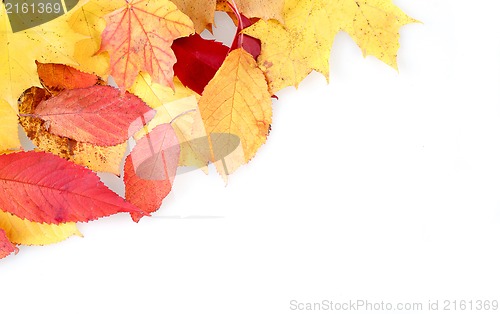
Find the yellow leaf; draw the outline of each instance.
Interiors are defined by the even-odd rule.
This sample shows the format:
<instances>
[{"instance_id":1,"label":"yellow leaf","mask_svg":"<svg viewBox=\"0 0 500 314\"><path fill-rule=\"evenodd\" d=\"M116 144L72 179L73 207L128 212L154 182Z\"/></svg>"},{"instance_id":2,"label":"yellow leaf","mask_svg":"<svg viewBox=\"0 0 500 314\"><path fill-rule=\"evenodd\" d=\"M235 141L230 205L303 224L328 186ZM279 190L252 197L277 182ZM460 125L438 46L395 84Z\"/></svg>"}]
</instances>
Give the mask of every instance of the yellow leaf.
<instances>
[{"instance_id":1,"label":"yellow leaf","mask_svg":"<svg viewBox=\"0 0 500 314\"><path fill-rule=\"evenodd\" d=\"M200 110L207 134L233 134L240 138L244 160L233 160L231 165L224 165L224 173L231 173L240 165L249 161L256 153L259 147L266 141L272 118L272 103L266 80L262 72L258 67L253 57L242 49L237 49L230 53L214 77L205 88L204 92L199 102ZM215 138L211 137L212 150L232 146L227 141L231 139L223 135Z\"/></svg>"},{"instance_id":2,"label":"yellow leaf","mask_svg":"<svg viewBox=\"0 0 500 314\"><path fill-rule=\"evenodd\" d=\"M387 64L397 69L397 54L399 47L399 31L400 27L410 23L414 23L418 21L408 16L400 9L392 3L392 0L366 0L362 1L342 0L336 0L334 9L332 7L332 22L335 32L341 30L347 32L355 41L361 49L364 56L371 55L376 57Z\"/></svg>"},{"instance_id":3,"label":"yellow leaf","mask_svg":"<svg viewBox=\"0 0 500 314\"><path fill-rule=\"evenodd\" d=\"M90 73L94 73L101 77L106 78L109 70L109 55L106 53L98 53L101 43L101 35L106 25L105 21L103 17L118 7L111 1L104 2L96 0L92 0L84 5L74 10L66 16L66 21L74 31L85 36L85 38L77 42L75 47L74 58L79 64L78 68L83 71Z\"/></svg>"},{"instance_id":4,"label":"yellow leaf","mask_svg":"<svg viewBox=\"0 0 500 314\"><path fill-rule=\"evenodd\" d=\"M314 69L329 79L329 59L334 37L340 31L346 31L351 35L361 48L364 55L373 55L393 67L397 66L396 58L399 45L399 28L404 25L416 21L405 14L389 0L287 0L285 4L283 25L275 21L260 21L243 32L247 34L260 39L262 43L262 52L258 59L259 65L265 73L270 85L270 89L272 93L288 86L296 86Z\"/></svg>"},{"instance_id":5,"label":"yellow leaf","mask_svg":"<svg viewBox=\"0 0 500 314\"><path fill-rule=\"evenodd\" d=\"M48 132L43 120L28 116L22 116L20 122L28 136L38 148L40 150L52 153L66 159L87 167L95 171L109 172L119 176L121 169L121 162L126 150L126 143L120 144L115 146L103 147L98 146L87 143L82 143L68 138L55 135ZM23 94L20 100L20 112L24 114L32 114L37 104L43 100L51 96L51 94L43 89L36 87L32 87Z\"/></svg>"},{"instance_id":6,"label":"yellow leaf","mask_svg":"<svg viewBox=\"0 0 500 314\"><path fill-rule=\"evenodd\" d=\"M93 145L86 143L76 142L75 146L72 149L72 154L68 156L62 156L62 157L81 165L85 166L90 169L99 172L108 172L119 176L121 171L121 163L125 154L127 146L127 143L119 144L115 146L104 147ZM45 151L49 151L48 149L44 149ZM61 156L61 153L57 154Z\"/></svg>"},{"instance_id":7,"label":"yellow leaf","mask_svg":"<svg viewBox=\"0 0 500 314\"><path fill-rule=\"evenodd\" d=\"M200 33L210 25L214 23L214 14L216 6L216 0L171 0L183 13L190 17L194 24L196 32Z\"/></svg>"},{"instance_id":8,"label":"yellow leaf","mask_svg":"<svg viewBox=\"0 0 500 314\"><path fill-rule=\"evenodd\" d=\"M9 20L3 2L0 6L0 45L2 48L0 51L0 60L4 61L0 67L0 96L15 108L17 99L23 91L31 86L39 86L38 77L36 71L35 59L36 60L46 63L54 62L54 63L77 64L73 56L75 43L84 38L83 36L74 32L62 18L58 18L43 24L24 31L13 33L11 29Z\"/></svg>"},{"instance_id":9,"label":"yellow leaf","mask_svg":"<svg viewBox=\"0 0 500 314\"><path fill-rule=\"evenodd\" d=\"M30 245L45 245L59 242L64 240L71 236L75 235L81 237L82 235L77 228L75 223L66 223L58 225L32 222L18 217L9 213L0 210L0 229L3 229L11 242L15 244Z\"/></svg>"},{"instance_id":10,"label":"yellow leaf","mask_svg":"<svg viewBox=\"0 0 500 314\"><path fill-rule=\"evenodd\" d=\"M18 118L16 112L9 103L2 99L0 99L0 151L3 151L11 149L18 149L21 145L18 136Z\"/></svg>"},{"instance_id":11,"label":"yellow leaf","mask_svg":"<svg viewBox=\"0 0 500 314\"><path fill-rule=\"evenodd\" d=\"M40 86L36 70L35 60L47 63L54 62L74 65L78 68L78 60L74 57L75 49L75 44L85 37L71 29L64 16L55 19L35 27L14 33L12 29L6 12L4 3L0 3L0 48L0 59L2 63L0 67L0 104L2 113L7 111L4 107L6 102L11 106L12 110L5 121L8 125L2 124L2 128L12 130L17 122L13 118L17 111L17 100L23 91L32 86ZM18 147L17 132L13 132L8 135L13 138L10 140L14 147Z\"/></svg>"},{"instance_id":12,"label":"yellow leaf","mask_svg":"<svg viewBox=\"0 0 500 314\"><path fill-rule=\"evenodd\" d=\"M196 145L193 140L207 136L203 127L196 127L196 125L202 124L198 108L198 94L185 87L176 79L174 79L175 93L172 89L153 82L149 74L141 72L132 86L129 91L141 98L148 105L156 110L156 115L143 130L139 131L135 136L136 140L140 138L160 124L171 123L179 140L181 151L179 161L179 165L200 168L204 167L208 164L207 154Z\"/></svg>"}]
</instances>

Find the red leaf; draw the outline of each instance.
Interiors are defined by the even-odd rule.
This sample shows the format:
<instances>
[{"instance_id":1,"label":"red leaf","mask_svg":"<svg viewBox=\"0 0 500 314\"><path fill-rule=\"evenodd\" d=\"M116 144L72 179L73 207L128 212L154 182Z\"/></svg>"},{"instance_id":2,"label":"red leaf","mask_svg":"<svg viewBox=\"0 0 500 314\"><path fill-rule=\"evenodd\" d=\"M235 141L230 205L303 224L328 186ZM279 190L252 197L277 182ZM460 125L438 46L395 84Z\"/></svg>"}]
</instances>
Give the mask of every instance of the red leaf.
<instances>
[{"instance_id":1,"label":"red leaf","mask_svg":"<svg viewBox=\"0 0 500 314\"><path fill-rule=\"evenodd\" d=\"M15 215L21 218L36 222L54 224L69 222L85 222L120 212L141 213L139 209L122 198L106 187L95 173L82 166L80 166L48 153L30 151L14 153L0 156L0 209Z\"/></svg>"},{"instance_id":2,"label":"red leaf","mask_svg":"<svg viewBox=\"0 0 500 314\"><path fill-rule=\"evenodd\" d=\"M45 64L36 61L38 74L41 82L49 91L61 91L67 89L73 89L90 87L95 85L99 82L99 78L95 75L82 72L76 69L66 65L49 63Z\"/></svg>"},{"instance_id":3,"label":"red leaf","mask_svg":"<svg viewBox=\"0 0 500 314\"><path fill-rule=\"evenodd\" d=\"M126 199L146 213L150 213L155 211L160 207L163 200L170 192L175 175L179 160L180 151L180 147L174 130L170 124L162 124L153 129L151 132L139 140L129 156L126 158L124 174L125 190ZM143 216L141 213L132 213L132 217L136 222Z\"/></svg>"},{"instance_id":4,"label":"red leaf","mask_svg":"<svg viewBox=\"0 0 500 314\"><path fill-rule=\"evenodd\" d=\"M90 143L101 146L113 146L124 142L144 125L154 117L154 111L136 96L127 92L122 95L118 89L108 86L91 86L93 87L82 89L66 90L54 97L41 102L35 109L34 115L46 121L50 132L59 136L71 138L80 142Z\"/></svg>"},{"instance_id":5,"label":"red leaf","mask_svg":"<svg viewBox=\"0 0 500 314\"><path fill-rule=\"evenodd\" d=\"M222 64L230 49L221 43L213 40L209 40L203 39L199 34L195 34L185 38L181 38L174 41L172 48L177 58L177 62L173 68L176 75L184 85L201 95L205 87L215 74Z\"/></svg>"},{"instance_id":6,"label":"red leaf","mask_svg":"<svg viewBox=\"0 0 500 314\"><path fill-rule=\"evenodd\" d=\"M0 230L0 259L1 259L9 255L14 252L17 254L18 250L10 241L7 237L5 231L1 229Z\"/></svg>"}]
</instances>

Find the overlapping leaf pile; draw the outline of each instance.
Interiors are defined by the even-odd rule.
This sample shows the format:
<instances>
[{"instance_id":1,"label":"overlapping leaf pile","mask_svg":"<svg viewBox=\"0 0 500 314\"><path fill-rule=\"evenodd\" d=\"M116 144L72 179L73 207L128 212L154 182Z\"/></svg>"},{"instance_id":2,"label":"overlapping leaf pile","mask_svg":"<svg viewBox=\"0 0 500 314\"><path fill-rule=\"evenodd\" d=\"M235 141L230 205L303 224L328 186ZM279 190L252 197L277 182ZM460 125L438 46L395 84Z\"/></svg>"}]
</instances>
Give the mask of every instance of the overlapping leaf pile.
<instances>
[{"instance_id":1,"label":"overlapping leaf pile","mask_svg":"<svg viewBox=\"0 0 500 314\"><path fill-rule=\"evenodd\" d=\"M314 69L329 78L329 59L335 34L345 31L356 41L364 55L373 55L396 69L400 27L415 21L387 0L270 0L266 1L224 0L83 0L66 14L30 29L13 32L4 3L0 6L0 140L0 259L18 251L16 245L42 245L56 242L79 233L75 224L122 212L128 212L135 221L157 210L170 191L178 166L205 167L212 162L224 178L252 159L269 134L271 128L273 95L287 86L296 86ZM215 10L227 12L235 22L235 37L231 47L204 38L213 26ZM102 171L121 175L123 162L124 197L119 196L102 183L96 173ZM31 151L23 151L18 136L18 124L37 147ZM136 144L125 157L127 143ZM111 77L118 88L105 84Z\"/></svg>"}]
</instances>

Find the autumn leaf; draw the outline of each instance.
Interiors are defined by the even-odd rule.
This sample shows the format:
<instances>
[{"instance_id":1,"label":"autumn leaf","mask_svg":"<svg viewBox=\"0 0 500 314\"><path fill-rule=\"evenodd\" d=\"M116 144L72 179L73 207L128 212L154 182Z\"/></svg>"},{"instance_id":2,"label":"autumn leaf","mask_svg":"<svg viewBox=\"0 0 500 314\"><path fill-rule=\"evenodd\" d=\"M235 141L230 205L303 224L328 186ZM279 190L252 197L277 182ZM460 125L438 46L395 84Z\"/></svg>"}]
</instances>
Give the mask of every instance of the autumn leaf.
<instances>
[{"instance_id":1,"label":"autumn leaf","mask_svg":"<svg viewBox=\"0 0 500 314\"><path fill-rule=\"evenodd\" d=\"M51 134L47 129L43 120L32 116L36 107L42 100L49 99L52 95L47 91L37 87L33 87L23 93L20 99L19 111L22 115L19 120L27 135L37 147L38 150L46 151L96 171L110 172L116 175L121 174L121 165L126 149L126 143L104 147L76 141L72 139Z\"/></svg>"},{"instance_id":2,"label":"autumn leaf","mask_svg":"<svg viewBox=\"0 0 500 314\"><path fill-rule=\"evenodd\" d=\"M9 240L14 244L31 245L46 245L56 243L64 240L71 236L82 236L74 223L51 224L32 222L26 219L19 218L9 213L0 210L0 229L4 230Z\"/></svg>"},{"instance_id":3,"label":"autumn leaf","mask_svg":"<svg viewBox=\"0 0 500 314\"><path fill-rule=\"evenodd\" d=\"M109 56L106 52L99 52L101 44L101 35L106 26L105 15L110 13L120 6L114 1L90 0L80 7L65 15L66 21L73 31L85 37L75 43L75 50L73 56L78 63L80 70L94 73L105 79L108 75L110 63Z\"/></svg>"},{"instance_id":4,"label":"autumn leaf","mask_svg":"<svg viewBox=\"0 0 500 314\"><path fill-rule=\"evenodd\" d=\"M157 0L133 0L131 1L122 1L122 7L106 16L106 27L102 34L101 51L108 51L110 55L111 69L111 74L120 88L124 90L131 86L140 71L148 72L154 81L164 85L173 86L173 72L172 68L176 60L175 56L171 48L172 43L174 39L187 36L194 32L193 23L189 18L176 8L174 4L167 0L163 1Z\"/></svg>"},{"instance_id":5,"label":"autumn leaf","mask_svg":"<svg viewBox=\"0 0 500 314\"><path fill-rule=\"evenodd\" d=\"M4 3L0 3L0 48L0 59L3 63L0 67L0 111L3 121L0 130L10 131L0 136L0 150L11 148L18 148L20 145L17 132L11 132L17 125L17 99L22 92L31 86L39 86L36 70L35 59L44 62L55 62L78 65L78 61L74 57L76 43L85 38L72 30L63 17L48 22L23 31L13 32L6 12ZM11 106L11 110L8 109L7 104Z\"/></svg>"},{"instance_id":6,"label":"autumn leaf","mask_svg":"<svg viewBox=\"0 0 500 314\"><path fill-rule=\"evenodd\" d=\"M104 147L76 141L70 138L58 136L48 132L45 122L41 119L33 116L35 109L41 101L48 99L66 89L81 88L91 87L97 84L102 85L105 83L95 75L84 73L66 65L37 63L39 77L46 90L36 87L26 90L20 98L19 103L19 111L21 115L19 120L27 135L33 142L37 146L37 150L41 150L52 153L66 159L87 167L95 171L99 171L110 172L116 175L120 175L121 171L121 164L126 148L126 143Z\"/></svg>"},{"instance_id":7,"label":"autumn leaf","mask_svg":"<svg viewBox=\"0 0 500 314\"><path fill-rule=\"evenodd\" d=\"M86 73L69 66L61 64L45 63L36 62L37 66L37 72L41 83L50 93L57 93L64 90L70 89L85 88L100 84L100 85L104 84L97 75Z\"/></svg>"},{"instance_id":8,"label":"autumn leaf","mask_svg":"<svg viewBox=\"0 0 500 314\"><path fill-rule=\"evenodd\" d=\"M191 90L185 87L176 79L174 81L175 91L168 87L152 82L151 77L145 73L141 73L132 87L130 91L145 101L150 107L155 109L157 113L153 119L140 131L134 136L137 140L141 138L156 127L162 124L171 124L175 131L181 147L179 165L200 168L207 166L209 159L207 158L206 150L200 150L200 146L196 145L193 140L199 138L206 137L206 133L203 124L198 107L198 100L199 96Z\"/></svg>"},{"instance_id":9,"label":"autumn leaf","mask_svg":"<svg viewBox=\"0 0 500 314\"><path fill-rule=\"evenodd\" d=\"M38 60L42 62L56 62L70 64L76 64L73 56L75 43L84 37L76 33L61 19L56 19L38 26L19 32L13 33L10 24L7 14L5 10L5 6L2 2L0 5L0 46L3 47L0 51L0 59L4 61L0 69L0 94L2 98L14 107L16 100L23 91L31 86L35 86L39 84L34 61Z\"/></svg>"},{"instance_id":10,"label":"autumn leaf","mask_svg":"<svg viewBox=\"0 0 500 314\"><path fill-rule=\"evenodd\" d=\"M199 106L207 134L217 133L222 134L226 133L235 135L240 138L244 154L244 162L248 162L254 156L258 149L266 140L270 127L272 114L271 97L268 91L266 80L263 73L258 67L252 56L242 49L237 49L230 53L222 66L212 80L207 86L199 102ZM228 137L222 136L211 140L213 147L219 147L232 146ZM232 170L227 169L229 173L240 165L235 165Z\"/></svg>"},{"instance_id":11,"label":"autumn leaf","mask_svg":"<svg viewBox=\"0 0 500 314\"><path fill-rule=\"evenodd\" d=\"M336 9L331 10L334 27L334 32L343 31L347 32L354 40L362 50L363 56L372 55L394 68L397 69L397 54L399 47L399 28L407 24L419 22L406 14L389 0L373 0L355 1L337 0Z\"/></svg>"},{"instance_id":12,"label":"autumn leaf","mask_svg":"<svg viewBox=\"0 0 500 314\"><path fill-rule=\"evenodd\" d=\"M33 116L44 120L48 126L48 131L56 135L71 138L78 141L103 146L111 146L123 143L154 116L154 111L150 108L138 97L128 92L122 95L118 89L108 86L93 86L83 89L66 90L54 97L43 101L35 108Z\"/></svg>"},{"instance_id":13,"label":"autumn leaf","mask_svg":"<svg viewBox=\"0 0 500 314\"><path fill-rule=\"evenodd\" d=\"M17 127L18 119L16 110L6 101L0 98L0 152L5 151L11 149L18 149L21 145L18 138L18 125Z\"/></svg>"},{"instance_id":14,"label":"autumn leaf","mask_svg":"<svg viewBox=\"0 0 500 314\"><path fill-rule=\"evenodd\" d=\"M171 125L167 124L163 124L158 126L145 136L139 140L125 161L124 179L125 185L125 195L127 200L141 209L145 213L151 213L159 209L164 198L168 195L171 190L179 159L180 149L176 134ZM131 215L134 221L138 221L144 214L132 213Z\"/></svg>"},{"instance_id":15,"label":"autumn leaf","mask_svg":"<svg viewBox=\"0 0 500 314\"><path fill-rule=\"evenodd\" d=\"M259 65L265 73L270 85L270 91L274 93L287 86L296 86L314 69L329 78L329 59L334 37L340 31L346 31L352 36L361 48L364 55L373 55L392 66L397 67L396 57L399 46L399 27L416 21L405 14L388 0L366 0L362 1L344 0L310 0L296 1L288 0L285 4L283 25L275 20L260 21L243 32L260 39L262 43L262 52L259 58Z\"/></svg>"},{"instance_id":16,"label":"autumn leaf","mask_svg":"<svg viewBox=\"0 0 500 314\"><path fill-rule=\"evenodd\" d=\"M42 152L19 152L4 155L0 155L0 209L10 213L22 219L27 219L33 222L56 224L70 222L84 222L121 212L141 212L138 208L127 202L106 187L95 173L83 167L51 154Z\"/></svg>"},{"instance_id":17,"label":"autumn leaf","mask_svg":"<svg viewBox=\"0 0 500 314\"><path fill-rule=\"evenodd\" d=\"M248 17L255 17L260 18L266 20L270 19L274 19L279 21L283 21L283 12L285 0L228 0L217 0L217 5L219 10L230 12L232 11L229 4L233 5L240 12L244 15Z\"/></svg>"},{"instance_id":18,"label":"autumn leaf","mask_svg":"<svg viewBox=\"0 0 500 314\"><path fill-rule=\"evenodd\" d=\"M183 84L201 95L205 87L213 77L224 61L229 51L229 47L223 45L222 43L212 40L203 39L200 35L196 34L188 37L179 39L174 41L172 48L176 56L178 61L173 67L175 74Z\"/></svg>"},{"instance_id":19,"label":"autumn leaf","mask_svg":"<svg viewBox=\"0 0 500 314\"><path fill-rule=\"evenodd\" d=\"M330 53L335 35L342 31L347 32L359 46L364 56L373 55L396 69L400 27L414 21L388 0L169 0L66 0L62 5L73 10L66 14L52 12L26 21L26 25L11 27L4 3L0 3L0 57L3 63L0 67L0 259L18 250L15 245L42 245L57 242L79 233L76 224L121 212L129 213L135 221L157 210L171 190L178 165L207 169L210 161L224 178L252 159L269 134L272 120L272 94L287 86L297 86L312 71L318 71L328 78ZM229 48L196 34L212 27L215 9L226 11L237 25L233 42ZM93 171L108 171L119 175L129 136L134 137L136 144L124 164L125 199L108 189ZM18 137L18 121L35 146L34 151L22 152ZM110 74L120 89L105 85ZM30 28L44 18L50 22Z\"/></svg>"},{"instance_id":20,"label":"autumn leaf","mask_svg":"<svg viewBox=\"0 0 500 314\"><path fill-rule=\"evenodd\" d=\"M11 254L12 253L16 252L17 254L18 249L12 244L6 235L5 231L1 229L0 230L0 259L4 258Z\"/></svg>"},{"instance_id":21,"label":"autumn leaf","mask_svg":"<svg viewBox=\"0 0 500 314\"><path fill-rule=\"evenodd\" d=\"M197 33L201 33L214 22L214 14L216 7L216 0L171 0L183 13L190 17L194 24L195 29Z\"/></svg>"}]
</instances>

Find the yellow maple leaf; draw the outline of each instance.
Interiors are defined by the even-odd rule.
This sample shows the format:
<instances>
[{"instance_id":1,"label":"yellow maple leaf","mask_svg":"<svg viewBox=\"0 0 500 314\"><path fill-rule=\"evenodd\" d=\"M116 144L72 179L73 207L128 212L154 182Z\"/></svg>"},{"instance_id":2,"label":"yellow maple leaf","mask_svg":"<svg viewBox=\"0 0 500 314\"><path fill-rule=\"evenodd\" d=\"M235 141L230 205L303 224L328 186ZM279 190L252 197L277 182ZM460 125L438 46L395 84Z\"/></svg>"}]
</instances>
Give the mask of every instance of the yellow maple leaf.
<instances>
[{"instance_id":1,"label":"yellow maple leaf","mask_svg":"<svg viewBox=\"0 0 500 314\"><path fill-rule=\"evenodd\" d=\"M228 174L233 172L237 167L253 158L260 146L266 141L272 118L272 104L265 77L252 56L241 48L230 52L223 64L214 77L205 88L199 103L200 110L207 134L233 134L239 138L243 152L243 160L231 159L229 165L225 159L224 173ZM212 150L220 150L232 145L230 137L224 136L211 137ZM227 153L232 150L228 148Z\"/></svg>"},{"instance_id":2,"label":"yellow maple leaf","mask_svg":"<svg viewBox=\"0 0 500 314\"><path fill-rule=\"evenodd\" d=\"M276 21L260 21L243 32L247 34L260 39L262 43L262 52L259 58L259 65L265 72L273 93L287 86L297 86L311 71L315 70L329 78L329 59L334 37L340 31L345 31L350 34L362 50L364 55L373 55L393 67L397 67L396 57L399 46L399 30L401 26L416 21L405 14L389 0L286 0L284 11L284 23L280 24Z\"/></svg>"},{"instance_id":3,"label":"yellow maple leaf","mask_svg":"<svg viewBox=\"0 0 500 314\"><path fill-rule=\"evenodd\" d=\"M49 63L54 62L70 64L78 68L79 62L74 56L75 50L75 44L85 37L74 31L67 22L64 15L48 22L19 32L13 32L6 11L4 3L0 3L0 48L0 59L2 63L0 67L0 111L3 115L2 130L11 130L11 132L3 132L0 136L0 150L19 147L17 131L17 100L23 91L31 86L40 86L36 70L35 60Z\"/></svg>"},{"instance_id":4,"label":"yellow maple leaf","mask_svg":"<svg viewBox=\"0 0 500 314\"><path fill-rule=\"evenodd\" d=\"M208 27L214 22L214 14L216 7L216 0L171 0L183 13L190 17L194 24L197 33L200 33Z\"/></svg>"},{"instance_id":5,"label":"yellow maple leaf","mask_svg":"<svg viewBox=\"0 0 500 314\"><path fill-rule=\"evenodd\" d=\"M101 35L106 25L105 19L103 17L107 14L118 8L118 4L112 1L90 0L82 6L75 9L70 13L65 16L66 21L75 32L82 34L85 38L78 41L75 45L75 51L73 56L78 63L78 69L89 73L93 73L105 79L109 71L109 55L106 53L98 53L101 43Z\"/></svg>"},{"instance_id":6,"label":"yellow maple leaf","mask_svg":"<svg viewBox=\"0 0 500 314\"><path fill-rule=\"evenodd\" d=\"M148 124L148 125L136 134L134 138L139 139L160 124L171 123L175 131L178 138L181 150L179 160L179 165L200 168L207 166L208 160L207 155L195 140L203 138L206 136L204 128L198 126L202 124L198 106L198 94L184 86L176 79L174 79L175 92L171 88L153 82L149 74L141 72L132 86L129 91L140 97L143 101L151 107L156 110L156 115Z\"/></svg>"},{"instance_id":7,"label":"yellow maple leaf","mask_svg":"<svg viewBox=\"0 0 500 314\"><path fill-rule=\"evenodd\" d=\"M4 61L0 68L0 96L14 107L15 102L20 95L26 88L39 84L36 69L35 60L46 62L57 62L71 64L78 64L73 57L75 43L84 37L72 31L68 24L61 17L35 27L19 32L13 33L10 24L3 2L0 6L0 46L4 47L0 52L0 59Z\"/></svg>"},{"instance_id":8,"label":"yellow maple leaf","mask_svg":"<svg viewBox=\"0 0 500 314\"><path fill-rule=\"evenodd\" d=\"M407 24L418 22L418 21L408 16L400 9L392 3L392 0L359 0L355 1L351 0L337 0L336 9L332 9L332 23L335 25L334 32L341 30L347 32L355 41L361 49L364 56L371 55L376 57L387 64L397 69L397 54L399 47L399 28Z\"/></svg>"},{"instance_id":9,"label":"yellow maple leaf","mask_svg":"<svg viewBox=\"0 0 500 314\"><path fill-rule=\"evenodd\" d=\"M82 236L75 223L64 223L58 225L32 222L26 219L22 219L9 213L0 210L0 229L3 229L11 242L15 244L28 245L44 245L56 243L64 240L71 236Z\"/></svg>"}]
</instances>

